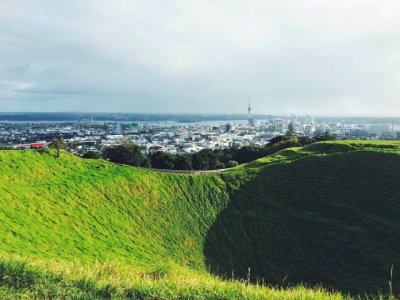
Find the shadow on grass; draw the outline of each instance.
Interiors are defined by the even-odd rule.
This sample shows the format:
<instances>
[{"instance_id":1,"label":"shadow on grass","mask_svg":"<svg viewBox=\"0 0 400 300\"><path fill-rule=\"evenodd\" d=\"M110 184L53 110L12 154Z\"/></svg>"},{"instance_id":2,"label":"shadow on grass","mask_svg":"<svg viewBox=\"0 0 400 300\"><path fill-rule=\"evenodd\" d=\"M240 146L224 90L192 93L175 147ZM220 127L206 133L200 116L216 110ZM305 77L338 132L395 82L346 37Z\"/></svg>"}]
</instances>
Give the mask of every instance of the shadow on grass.
<instances>
[{"instance_id":1,"label":"shadow on grass","mask_svg":"<svg viewBox=\"0 0 400 300\"><path fill-rule=\"evenodd\" d=\"M230 278L247 279L250 270L250 281L283 286L301 283L311 286L321 284L326 288L358 295L385 293L389 292L390 269L394 268L392 283L395 294L400 292L400 190L398 186L400 182L400 156L388 157L378 153L358 153L357 152L326 157L306 157L289 165L272 165L264 169L254 178L238 188L236 182L230 190L230 201L228 207L220 213L215 223L208 233L204 250L206 261L213 273ZM227 173L224 178L228 185L232 179Z\"/></svg>"}]
</instances>

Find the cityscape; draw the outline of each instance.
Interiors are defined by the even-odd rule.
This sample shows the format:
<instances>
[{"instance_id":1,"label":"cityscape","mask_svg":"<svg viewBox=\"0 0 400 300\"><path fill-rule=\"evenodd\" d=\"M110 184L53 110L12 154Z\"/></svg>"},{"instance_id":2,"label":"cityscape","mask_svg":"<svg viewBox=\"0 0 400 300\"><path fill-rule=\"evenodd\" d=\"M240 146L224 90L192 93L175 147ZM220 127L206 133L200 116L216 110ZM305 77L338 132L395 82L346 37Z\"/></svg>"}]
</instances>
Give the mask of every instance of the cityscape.
<instances>
[{"instance_id":1,"label":"cityscape","mask_svg":"<svg viewBox=\"0 0 400 300\"><path fill-rule=\"evenodd\" d=\"M60 120L53 121L39 120L21 121L16 117L0 121L0 146L4 148L21 149L48 147L46 146L61 135L69 145L69 151L78 155L82 155L89 151L100 152L104 147L118 145L124 137L139 145L146 155L154 149L173 154L180 154L197 152L204 149L221 149L231 147L239 148L253 145L262 146L267 144L272 138L283 135L288 129L289 124L293 124L295 136L311 138L324 133L329 133L337 139L363 139L367 140L392 139L400 139L400 123L398 119L382 118L334 118L290 115L290 116L252 115L252 108L249 100L246 119L241 116L216 116L210 117L206 120L200 116L181 116L176 120L160 115L140 118L135 116L112 114L102 115L101 120L80 118L80 116L72 114L71 120L66 121ZM54 119L51 114L46 114L48 119Z\"/></svg>"}]
</instances>

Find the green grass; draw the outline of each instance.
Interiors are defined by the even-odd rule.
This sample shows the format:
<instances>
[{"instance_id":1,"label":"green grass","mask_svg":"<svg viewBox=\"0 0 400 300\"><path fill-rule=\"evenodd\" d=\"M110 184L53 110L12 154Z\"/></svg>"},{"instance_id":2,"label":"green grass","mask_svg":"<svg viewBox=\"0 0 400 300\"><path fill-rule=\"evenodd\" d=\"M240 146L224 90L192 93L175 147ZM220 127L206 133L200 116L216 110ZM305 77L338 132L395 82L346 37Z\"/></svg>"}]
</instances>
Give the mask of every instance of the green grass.
<instances>
[{"instance_id":1,"label":"green grass","mask_svg":"<svg viewBox=\"0 0 400 300\"><path fill-rule=\"evenodd\" d=\"M204 267L201 245L201 241L221 210L225 207L228 201L228 196L224 188L224 182L218 177L197 177L157 173L129 167L114 165L106 162L85 160L65 154L58 160L51 154L32 151L0 152L2 164L0 179L0 188L2 195L0 216L2 221L0 240L2 250L16 254L28 254L34 257L55 257L61 259L69 259L77 257L87 261L99 260L122 259L139 265L148 266L166 257L196 267Z\"/></svg>"},{"instance_id":2,"label":"green grass","mask_svg":"<svg viewBox=\"0 0 400 300\"><path fill-rule=\"evenodd\" d=\"M329 299L349 299L338 293L333 293L317 287L311 289L300 286L285 289L255 285L250 285L241 281L225 281L204 272L195 272L189 269L176 266L165 266L152 272L143 272L127 267L127 265L111 263L96 263L82 267L79 262L75 263L36 262L36 266L17 259L11 260L3 259L0 265L0 296L9 297L9 299L31 298L44 299L65 298L84 299L104 298L123 299L129 298L136 299Z\"/></svg>"},{"instance_id":3,"label":"green grass","mask_svg":"<svg viewBox=\"0 0 400 300\"><path fill-rule=\"evenodd\" d=\"M252 299L342 299L351 295L389 295L390 268L394 268L392 283L394 296L399 294L400 280L396 270L400 270L400 142L343 141L318 143L302 148L291 148L223 173L204 176L160 173L94 160L84 160L65 153L58 160L53 151L0 151L0 297L18 298L95 298L102 297L109 298ZM247 284L248 267L252 284Z\"/></svg>"}]
</instances>

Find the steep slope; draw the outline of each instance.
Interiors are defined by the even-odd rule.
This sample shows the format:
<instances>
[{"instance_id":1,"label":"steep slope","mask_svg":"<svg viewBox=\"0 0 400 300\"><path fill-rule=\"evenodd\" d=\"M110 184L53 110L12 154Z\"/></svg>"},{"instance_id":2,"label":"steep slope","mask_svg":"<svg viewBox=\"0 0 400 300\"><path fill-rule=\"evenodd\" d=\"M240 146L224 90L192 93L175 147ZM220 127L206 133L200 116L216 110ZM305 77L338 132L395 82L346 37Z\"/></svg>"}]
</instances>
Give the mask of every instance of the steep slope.
<instances>
[{"instance_id":1,"label":"steep slope","mask_svg":"<svg viewBox=\"0 0 400 300\"><path fill-rule=\"evenodd\" d=\"M398 288L400 284L396 270L400 268L400 142L324 142L305 147L287 150L220 174L200 176L159 173L98 161L81 159L65 153L58 160L52 151L0 151L0 253L8 257L19 255L34 261L55 260L63 264L73 260L83 264L111 261L164 276L163 264L178 264L206 276L204 272L210 269L214 274L247 278L249 267L252 281L263 280L270 284L304 283L312 285L321 283L325 286L356 294L376 292L378 288L387 292L391 266L394 268L393 287Z\"/></svg>"},{"instance_id":2,"label":"steep slope","mask_svg":"<svg viewBox=\"0 0 400 300\"><path fill-rule=\"evenodd\" d=\"M225 207L228 200L224 182L216 176L192 176L156 173L125 166L118 166L107 162L84 160L65 153L58 160L51 151L0 151L0 189L1 193L0 206L0 250L4 252L39 257L53 257L67 260L76 257L86 261L123 260L144 267L169 259L200 268L204 267L203 244L207 232L221 210Z\"/></svg>"},{"instance_id":3,"label":"steep slope","mask_svg":"<svg viewBox=\"0 0 400 300\"><path fill-rule=\"evenodd\" d=\"M388 289L391 269L394 268L394 285L396 289L400 286L400 277L396 270L400 270L400 165L399 144L386 144L348 143L343 142L315 144L305 148L284 151L274 158L266 158L252 163L254 176L240 185L231 187L231 199L228 206L219 216L217 221L209 232L204 252L215 273L231 275L232 269L236 276L246 277L250 267L253 278L274 284L295 283L305 282L312 285L321 283L325 286L356 294ZM226 182L232 182L234 178L242 178L239 171L225 174L223 177ZM256 172L254 166L259 166Z\"/></svg>"}]
</instances>

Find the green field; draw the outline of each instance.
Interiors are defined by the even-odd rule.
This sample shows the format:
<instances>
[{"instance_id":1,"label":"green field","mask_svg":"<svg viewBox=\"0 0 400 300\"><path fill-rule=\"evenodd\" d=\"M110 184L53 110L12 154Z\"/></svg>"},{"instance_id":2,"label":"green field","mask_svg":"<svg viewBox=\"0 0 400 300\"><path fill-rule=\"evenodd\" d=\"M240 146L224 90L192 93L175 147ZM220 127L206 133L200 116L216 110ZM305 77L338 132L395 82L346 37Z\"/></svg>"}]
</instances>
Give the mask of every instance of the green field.
<instances>
[{"instance_id":1,"label":"green field","mask_svg":"<svg viewBox=\"0 0 400 300\"><path fill-rule=\"evenodd\" d=\"M400 142L375 142L347 141L318 143L302 148L292 148L225 172L201 176L155 172L96 160L85 160L63 152L58 160L53 151L0 151L0 298L55 298L59 297L92 299L98 297L153 299L161 298L224 299L341 299L353 295L389 295L391 284L393 296L400 294Z\"/></svg>"}]
</instances>

